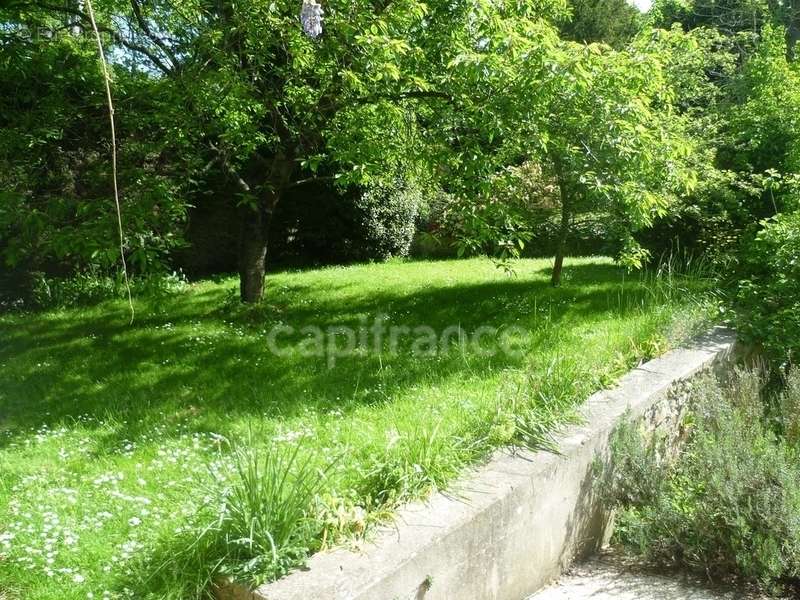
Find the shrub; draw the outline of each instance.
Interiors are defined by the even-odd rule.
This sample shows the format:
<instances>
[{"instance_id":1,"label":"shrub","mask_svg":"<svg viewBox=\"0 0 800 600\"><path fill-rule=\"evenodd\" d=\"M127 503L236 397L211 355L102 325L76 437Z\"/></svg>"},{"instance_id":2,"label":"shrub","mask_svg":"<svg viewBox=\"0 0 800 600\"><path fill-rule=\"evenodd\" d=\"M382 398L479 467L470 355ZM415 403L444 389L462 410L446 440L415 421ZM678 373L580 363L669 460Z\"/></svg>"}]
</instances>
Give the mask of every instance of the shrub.
<instances>
[{"instance_id":1,"label":"shrub","mask_svg":"<svg viewBox=\"0 0 800 600\"><path fill-rule=\"evenodd\" d=\"M400 180L394 180L389 183L377 183L365 189L353 187L343 190L321 183L311 184L297 189L278 207L272 228L269 254L279 262L309 264L325 264L387 259L393 257L402 257L408 254L415 229L421 202L421 194L417 188Z\"/></svg>"},{"instance_id":2,"label":"shrub","mask_svg":"<svg viewBox=\"0 0 800 600\"><path fill-rule=\"evenodd\" d=\"M770 359L791 363L800 357L800 211L778 215L763 222L763 227L753 239L745 245L742 255L742 270L740 274L735 305L737 328L748 341L759 343Z\"/></svg>"},{"instance_id":3,"label":"shrub","mask_svg":"<svg viewBox=\"0 0 800 600\"><path fill-rule=\"evenodd\" d=\"M456 199L451 195L441 190L437 190L426 197L420 205L417 228L410 252L413 256L421 258L455 258L457 254L457 243L453 236L454 232L454 213L457 209Z\"/></svg>"},{"instance_id":4,"label":"shrub","mask_svg":"<svg viewBox=\"0 0 800 600\"><path fill-rule=\"evenodd\" d=\"M798 581L800 573L800 459L793 437L779 435L782 431L795 432L797 416L788 413L777 428L765 418L766 410L760 398L762 387L759 373L742 371L725 387L709 377L699 387L696 407L687 419L689 438L675 460L666 461L658 448L659 439L648 438L634 428L626 427L616 434L612 446L613 468L607 493L615 506L620 508L615 535L616 540L660 565L688 567L718 577L734 575L773 590ZM794 373L780 398L782 406L796 406L800 399L800 374Z\"/></svg>"},{"instance_id":5,"label":"shrub","mask_svg":"<svg viewBox=\"0 0 800 600\"><path fill-rule=\"evenodd\" d=\"M417 187L402 181L395 181L390 184L381 183L373 185L362 193L355 203L356 208L359 214L358 225L361 240L359 252L362 259L385 260L389 258L407 256L416 230L416 223L421 202L421 193Z\"/></svg>"}]
</instances>

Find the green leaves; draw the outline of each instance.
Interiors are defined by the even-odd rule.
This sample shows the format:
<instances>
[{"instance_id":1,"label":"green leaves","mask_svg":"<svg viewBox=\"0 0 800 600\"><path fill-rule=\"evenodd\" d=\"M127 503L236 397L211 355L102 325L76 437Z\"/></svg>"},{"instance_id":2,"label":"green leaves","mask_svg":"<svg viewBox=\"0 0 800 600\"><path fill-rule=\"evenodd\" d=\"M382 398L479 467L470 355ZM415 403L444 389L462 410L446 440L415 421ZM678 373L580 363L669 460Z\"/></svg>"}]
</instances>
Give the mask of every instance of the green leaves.
<instances>
[{"instance_id":1,"label":"green leaves","mask_svg":"<svg viewBox=\"0 0 800 600\"><path fill-rule=\"evenodd\" d=\"M0 56L0 87L10 92L0 98L0 188L6 192L0 203L0 264L6 267L69 272L78 269L114 270L119 258L112 195L109 180L110 164L103 87L91 41L70 33L40 38L24 36L24 26L20 24L8 28ZM166 148L173 141L162 138L163 124L153 117L162 99L159 83L137 78L120 68L115 77L115 95L118 102L119 166L125 227L125 250L138 272L162 269L165 255L181 244L181 227L185 216L186 200L178 191L184 182L167 174L176 162ZM41 22L42 27L54 25L52 19Z\"/></svg>"},{"instance_id":2,"label":"green leaves","mask_svg":"<svg viewBox=\"0 0 800 600\"><path fill-rule=\"evenodd\" d=\"M747 339L762 345L768 357L780 362L795 363L800 357L800 211L780 215L762 222L762 228L751 242L744 246L735 305L737 312L737 327Z\"/></svg>"},{"instance_id":3,"label":"green leaves","mask_svg":"<svg viewBox=\"0 0 800 600\"><path fill-rule=\"evenodd\" d=\"M472 192L480 196L457 232L463 246L472 250L494 248L497 253L514 256L507 248L519 248L530 228L509 225L509 221L530 223L553 218L553 210L565 212L557 227L570 227L582 214L605 225L605 230L617 238L628 264L642 265L648 254L636 245L631 234L667 213L675 197L695 187L698 178L690 163L696 149L687 129L687 122L675 105L677 94L658 49L642 44L618 52L599 44L584 45L558 41L543 25L538 29L529 22L524 30L528 37L505 36L513 42L494 46L491 38L476 48L464 46L451 63L452 68L465 70L464 78L475 87L498 85L498 90L485 101L486 121L497 119L482 138L479 149L493 148L492 158L479 154L482 165L500 174L505 165L538 164L542 170L534 176L543 184L550 180L562 192L546 207L536 207L538 190L515 186L528 197L497 200L498 188L476 187ZM502 74L502 84L496 85L492 78ZM483 199L490 192L496 197Z\"/></svg>"},{"instance_id":4,"label":"green leaves","mask_svg":"<svg viewBox=\"0 0 800 600\"><path fill-rule=\"evenodd\" d=\"M762 33L762 41L754 55L749 59L734 83L733 90L738 101L726 116L725 128L731 138L732 158L736 167L762 171L772 168L785 172L797 172L800 168L800 87L800 73L797 66L786 59L786 47L783 39L784 31L766 27Z\"/></svg>"},{"instance_id":5,"label":"green leaves","mask_svg":"<svg viewBox=\"0 0 800 600\"><path fill-rule=\"evenodd\" d=\"M634 256L633 264L641 264L643 256L640 249L634 249L630 233L653 222L654 218L667 212L672 194L680 193L693 183L694 177L685 163L692 147L681 120L663 100L670 96L668 83L658 56L632 48L620 53L598 45L580 46L565 44L548 112L550 119L542 126L549 132L543 158L551 165L560 186L569 192L571 216L587 213L613 220L613 229L626 241L625 255Z\"/></svg>"}]
</instances>

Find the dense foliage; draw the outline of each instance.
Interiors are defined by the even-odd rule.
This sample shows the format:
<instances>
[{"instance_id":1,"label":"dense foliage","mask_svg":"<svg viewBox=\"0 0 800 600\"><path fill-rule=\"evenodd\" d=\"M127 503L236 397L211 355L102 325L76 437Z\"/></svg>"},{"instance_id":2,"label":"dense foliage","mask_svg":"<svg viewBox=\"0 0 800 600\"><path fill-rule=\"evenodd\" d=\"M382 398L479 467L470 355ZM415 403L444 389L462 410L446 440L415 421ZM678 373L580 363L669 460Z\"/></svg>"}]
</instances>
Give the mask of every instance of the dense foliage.
<instances>
[{"instance_id":1,"label":"dense foliage","mask_svg":"<svg viewBox=\"0 0 800 600\"><path fill-rule=\"evenodd\" d=\"M0 259L5 267L30 274L39 270L68 275L77 266L107 270L119 261L115 216L111 202L110 163L105 98L92 41L63 35L51 38L16 39L5 32L0 34L0 124ZM150 116L160 108L159 83L124 72L114 87L118 95L121 159L119 167L127 234L126 250L131 268L143 273L165 266L169 252L182 244L181 226L185 216L184 181L179 175L180 167L171 155L169 134Z\"/></svg>"},{"instance_id":2,"label":"dense foliage","mask_svg":"<svg viewBox=\"0 0 800 600\"><path fill-rule=\"evenodd\" d=\"M518 256L531 236L531 220L519 206L535 207L538 203L545 211L553 211L557 224L556 259L551 282L558 286L569 233L583 220L598 222L621 249L619 256L630 264L641 266L649 254L631 237L633 232L652 223L655 217L666 214L674 196L694 187L695 176L689 164L693 143L687 136L685 120L675 112L673 87L658 55L645 45L619 53L606 46L562 42L550 53L550 71L539 78L546 91L533 118L508 117L517 121L517 136L508 136L507 149L511 165L533 163L537 170L506 169L495 181L495 193L476 202L466 198L456 234L471 252L489 247L498 240L501 257ZM518 198L514 203L503 200L510 185L521 193L534 191L537 186L558 191L541 198ZM532 177L541 179L533 186L520 180ZM537 143L530 143L535 134Z\"/></svg>"},{"instance_id":3,"label":"dense foliage","mask_svg":"<svg viewBox=\"0 0 800 600\"><path fill-rule=\"evenodd\" d=\"M749 342L761 345L769 357L779 363L796 363L800 357L800 212L796 211L779 215L767 221L746 249L735 299L738 329Z\"/></svg>"},{"instance_id":4,"label":"dense foliage","mask_svg":"<svg viewBox=\"0 0 800 600\"><path fill-rule=\"evenodd\" d=\"M310 38L299 20L299 5L201 2L95 2L113 69L118 108L126 252L135 270L145 272L175 265L174 250L183 244L187 209L201 214L213 188L220 221L236 240L242 300L257 301L262 294L267 249L272 235L285 238L289 220L275 225L273 214L313 212L313 201L284 210L280 205L327 189L328 197L340 196L343 214L355 214L364 235L352 236L345 258L376 259L404 253L415 210L398 211L398 195L375 192L400 182L427 192L422 206L449 196L446 220L425 227L464 252L488 252L507 259L523 253L528 243L548 248L556 255L553 283L572 242L590 228L607 239L607 247L633 266L678 248L739 264L762 220L788 208L797 188L800 80L793 58L799 13L791 3L735 0L725 3L659 1L645 19L624 2L328 4L323 7L321 35ZM116 266L101 81L82 3L45 4L16 0L1 11L4 97L1 145L3 263L18 273L108 271ZM404 222L389 234L380 204Z\"/></svg>"},{"instance_id":5,"label":"dense foliage","mask_svg":"<svg viewBox=\"0 0 800 600\"><path fill-rule=\"evenodd\" d=\"M798 411L800 404L800 374L791 372L784 391L765 405L762 401L762 382L758 373L741 371L727 386L708 378L699 383L695 396L697 403L687 421L689 439L673 461L660 439L646 437L633 425L618 431L613 445L614 471L610 473L608 493L618 507L616 539L661 566L686 566L718 580L730 581L731 575L755 582L772 591L794 586L800 581L800 471L798 461Z\"/></svg>"},{"instance_id":6,"label":"dense foliage","mask_svg":"<svg viewBox=\"0 0 800 600\"><path fill-rule=\"evenodd\" d=\"M606 43L617 49L624 47L638 32L642 26L644 19L638 9L625 0L570 0L569 4L570 12L569 18L559 26L560 31L563 38L585 43L600 42Z\"/></svg>"},{"instance_id":7,"label":"dense foliage","mask_svg":"<svg viewBox=\"0 0 800 600\"><path fill-rule=\"evenodd\" d=\"M735 35L739 33L758 34L765 25L778 26L785 30L787 43L791 46L800 38L800 8L794 0L656 0L650 12L650 20L657 26L663 26L678 22L687 30L703 27L708 27L727 35Z\"/></svg>"}]
</instances>

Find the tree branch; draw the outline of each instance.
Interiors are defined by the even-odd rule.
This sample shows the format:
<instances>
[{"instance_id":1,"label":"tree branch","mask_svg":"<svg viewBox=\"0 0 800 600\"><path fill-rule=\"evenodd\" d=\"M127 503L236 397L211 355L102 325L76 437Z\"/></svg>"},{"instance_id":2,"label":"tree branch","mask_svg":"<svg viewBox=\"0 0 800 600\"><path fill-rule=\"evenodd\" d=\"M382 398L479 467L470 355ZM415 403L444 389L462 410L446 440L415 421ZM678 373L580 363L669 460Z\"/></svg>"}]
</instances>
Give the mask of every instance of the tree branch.
<instances>
[{"instance_id":1,"label":"tree branch","mask_svg":"<svg viewBox=\"0 0 800 600\"><path fill-rule=\"evenodd\" d=\"M177 58L167 44L156 35L152 31L147 21L143 16L141 12L141 7L138 0L130 0L130 2L134 16L142 31L152 42L166 54L170 61L173 69L177 68L178 64Z\"/></svg>"},{"instance_id":2,"label":"tree branch","mask_svg":"<svg viewBox=\"0 0 800 600\"><path fill-rule=\"evenodd\" d=\"M294 188L299 187L306 184L324 181L330 181L335 180L336 177L332 175L328 176L324 176L312 177L303 179L287 184L284 189L290 189Z\"/></svg>"},{"instance_id":3,"label":"tree branch","mask_svg":"<svg viewBox=\"0 0 800 600\"><path fill-rule=\"evenodd\" d=\"M217 154L221 163L242 192L247 193L251 193L251 188L247 182L243 179L239 173L229 162L224 152L213 142L209 140L208 143L211 149L213 149Z\"/></svg>"},{"instance_id":4,"label":"tree branch","mask_svg":"<svg viewBox=\"0 0 800 600\"><path fill-rule=\"evenodd\" d=\"M169 74L173 73L173 69L169 66L148 48L139 44L127 40L114 29L105 25L97 24L98 31L111 35L114 42L127 48L132 51L137 52L148 58L155 66L165 74ZM38 4L34 7L46 11L72 15L78 17L87 24L91 23L88 15L82 11L66 6L61 6L45 4Z\"/></svg>"},{"instance_id":5,"label":"tree branch","mask_svg":"<svg viewBox=\"0 0 800 600\"><path fill-rule=\"evenodd\" d=\"M358 104L367 104L381 100L397 101L405 99L421 99L432 98L441 99L451 103L455 103L453 96L445 92L435 91L427 91L418 90L414 91L408 91L395 94L383 94L365 97L354 101Z\"/></svg>"}]
</instances>

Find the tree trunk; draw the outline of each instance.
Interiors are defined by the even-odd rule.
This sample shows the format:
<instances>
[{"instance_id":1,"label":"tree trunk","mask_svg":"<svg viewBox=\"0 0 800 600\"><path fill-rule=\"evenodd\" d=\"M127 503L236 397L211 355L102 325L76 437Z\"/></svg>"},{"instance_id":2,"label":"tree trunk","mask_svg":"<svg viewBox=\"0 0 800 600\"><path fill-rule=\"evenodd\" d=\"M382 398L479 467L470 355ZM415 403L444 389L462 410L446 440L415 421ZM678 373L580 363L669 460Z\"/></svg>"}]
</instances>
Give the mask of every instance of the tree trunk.
<instances>
[{"instance_id":1,"label":"tree trunk","mask_svg":"<svg viewBox=\"0 0 800 600\"><path fill-rule=\"evenodd\" d=\"M561 206L561 219L554 263L551 279L551 285L557 288L560 284L567 239L569 233L571 213L567 187L562 180L559 183Z\"/></svg>"},{"instance_id":2,"label":"tree trunk","mask_svg":"<svg viewBox=\"0 0 800 600\"><path fill-rule=\"evenodd\" d=\"M248 194L254 189L261 189L256 206L242 206L239 254L240 298L243 303L256 303L261 301L263 294L269 229L274 211L288 185L294 165L292 159L281 152L272 159L270 170L266 178L267 185L250 186L237 175L241 182L240 187Z\"/></svg>"},{"instance_id":3,"label":"tree trunk","mask_svg":"<svg viewBox=\"0 0 800 600\"><path fill-rule=\"evenodd\" d=\"M239 255L240 299L244 303L255 303L260 302L263 296L268 235L268 231L271 211L242 207Z\"/></svg>"}]
</instances>

